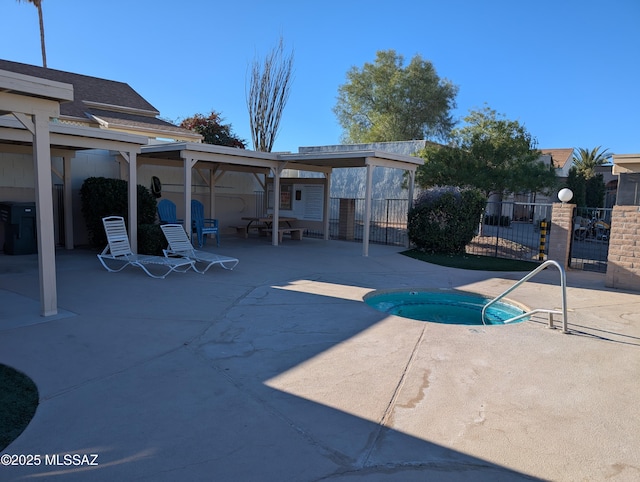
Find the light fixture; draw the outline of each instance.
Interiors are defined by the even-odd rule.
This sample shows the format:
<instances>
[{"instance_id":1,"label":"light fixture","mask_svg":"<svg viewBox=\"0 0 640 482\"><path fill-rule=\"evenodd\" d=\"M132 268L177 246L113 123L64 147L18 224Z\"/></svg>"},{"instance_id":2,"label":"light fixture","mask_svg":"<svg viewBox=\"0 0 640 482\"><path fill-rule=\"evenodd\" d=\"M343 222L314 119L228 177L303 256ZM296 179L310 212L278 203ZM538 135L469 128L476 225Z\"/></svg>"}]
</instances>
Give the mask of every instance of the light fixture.
<instances>
[{"instance_id":1,"label":"light fixture","mask_svg":"<svg viewBox=\"0 0 640 482\"><path fill-rule=\"evenodd\" d=\"M570 189L566 188L562 188L558 193L558 196L559 200L563 203L569 202L573 197L573 193Z\"/></svg>"}]
</instances>

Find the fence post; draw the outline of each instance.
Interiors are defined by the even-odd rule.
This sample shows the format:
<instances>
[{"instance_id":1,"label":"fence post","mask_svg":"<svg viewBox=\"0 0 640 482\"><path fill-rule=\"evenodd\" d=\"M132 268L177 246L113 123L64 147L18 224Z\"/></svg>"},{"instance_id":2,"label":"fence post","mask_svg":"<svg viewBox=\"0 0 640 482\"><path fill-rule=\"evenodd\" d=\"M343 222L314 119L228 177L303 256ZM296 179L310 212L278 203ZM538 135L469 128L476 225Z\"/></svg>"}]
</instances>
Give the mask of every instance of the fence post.
<instances>
[{"instance_id":1,"label":"fence post","mask_svg":"<svg viewBox=\"0 0 640 482\"><path fill-rule=\"evenodd\" d=\"M554 232L550 239L548 254L548 259L558 261L565 269L569 269L571 240L573 228L573 215L576 204L558 203L554 203L552 207L551 222L551 230Z\"/></svg>"},{"instance_id":2,"label":"fence post","mask_svg":"<svg viewBox=\"0 0 640 482\"><path fill-rule=\"evenodd\" d=\"M540 222L540 233L539 250L538 261L544 261L545 252L546 246L547 226L547 222L548 221L544 220Z\"/></svg>"},{"instance_id":3,"label":"fence post","mask_svg":"<svg viewBox=\"0 0 640 482\"><path fill-rule=\"evenodd\" d=\"M640 291L640 206L623 206L615 205L612 210L610 241L608 256L608 264L605 282L605 286L613 288Z\"/></svg>"}]
</instances>

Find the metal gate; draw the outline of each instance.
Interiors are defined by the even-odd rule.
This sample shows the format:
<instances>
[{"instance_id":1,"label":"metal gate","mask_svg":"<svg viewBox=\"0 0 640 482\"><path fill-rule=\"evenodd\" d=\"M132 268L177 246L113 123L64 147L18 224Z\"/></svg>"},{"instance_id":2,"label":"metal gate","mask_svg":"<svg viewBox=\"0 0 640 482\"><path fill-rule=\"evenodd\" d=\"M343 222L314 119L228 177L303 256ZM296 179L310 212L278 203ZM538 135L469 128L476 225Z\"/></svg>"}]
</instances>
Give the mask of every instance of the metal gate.
<instances>
[{"instance_id":1,"label":"metal gate","mask_svg":"<svg viewBox=\"0 0 640 482\"><path fill-rule=\"evenodd\" d=\"M611 208L578 208L574 210L573 223L573 232L570 253L570 268L606 273L610 236Z\"/></svg>"},{"instance_id":2,"label":"metal gate","mask_svg":"<svg viewBox=\"0 0 640 482\"><path fill-rule=\"evenodd\" d=\"M551 214L552 204L540 203L500 202L489 202L482 217L481 223L477 235L467 247L466 253L503 258L532 261L546 261L551 233Z\"/></svg>"}]
</instances>

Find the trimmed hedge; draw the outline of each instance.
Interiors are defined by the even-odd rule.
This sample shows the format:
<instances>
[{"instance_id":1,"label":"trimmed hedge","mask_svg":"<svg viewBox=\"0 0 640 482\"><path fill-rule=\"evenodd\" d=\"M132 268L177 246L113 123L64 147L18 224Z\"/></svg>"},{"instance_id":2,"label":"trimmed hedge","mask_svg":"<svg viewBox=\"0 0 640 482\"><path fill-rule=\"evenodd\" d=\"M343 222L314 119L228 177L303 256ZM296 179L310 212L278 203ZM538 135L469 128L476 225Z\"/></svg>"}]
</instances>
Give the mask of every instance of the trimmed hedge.
<instances>
[{"instance_id":1,"label":"trimmed hedge","mask_svg":"<svg viewBox=\"0 0 640 482\"><path fill-rule=\"evenodd\" d=\"M128 182L123 180L100 177L90 177L85 180L80 191L82 206L82 210L91 246L100 249L107 245L107 241L102 222L102 217L113 216L122 216L128 226ZM142 254L162 254L164 238L158 226L153 227L155 223L157 206L155 198L147 188L141 185L137 185L138 245L138 252Z\"/></svg>"},{"instance_id":2,"label":"trimmed hedge","mask_svg":"<svg viewBox=\"0 0 640 482\"><path fill-rule=\"evenodd\" d=\"M408 215L408 235L411 242L415 244L416 248L424 252L447 254L465 253L465 247L474 238L487 199L479 191L448 186L428 189L417 199Z\"/></svg>"}]
</instances>

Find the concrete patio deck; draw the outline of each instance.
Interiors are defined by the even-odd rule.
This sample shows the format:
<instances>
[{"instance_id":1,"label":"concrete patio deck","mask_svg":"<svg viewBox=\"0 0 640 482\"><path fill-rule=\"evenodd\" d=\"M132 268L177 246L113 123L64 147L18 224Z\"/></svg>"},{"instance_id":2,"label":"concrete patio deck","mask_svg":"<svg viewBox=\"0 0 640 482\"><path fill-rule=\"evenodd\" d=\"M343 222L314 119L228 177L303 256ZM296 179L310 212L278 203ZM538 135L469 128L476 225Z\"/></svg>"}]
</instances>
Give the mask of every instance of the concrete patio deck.
<instances>
[{"instance_id":1,"label":"concrete patio deck","mask_svg":"<svg viewBox=\"0 0 640 482\"><path fill-rule=\"evenodd\" d=\"M56 252L59 314L50 318L39 317L37 256L0 256L0 362L27 373L38 385L41 403L31 424L2 454L41 454L40 466L0 466L0 480L287 481L629 480L640 480L640 295L604 289L604 274L568 271L569 335L547 328L543 318L507 326L442 325L383 315L362 303L362 295L376 288L456 288L497 296L524 273L492 273L451 269L423 263L398 254L399 248L373 245L367 258L361 256L361 244L310 239L274 247L260 239L224 238L218 252L241 259L234 272L213 268L204 275L175 273L163 280L152 279L136 268L108 274L100 265L93 251L81 250ZM560 307L559 273L551 268L516 290L510 298L532 307ZM96 466L66 466L62 454L97 454ZM60 454L59 464L51 464L54 454Z\"/></svg>"}]
</instances>

